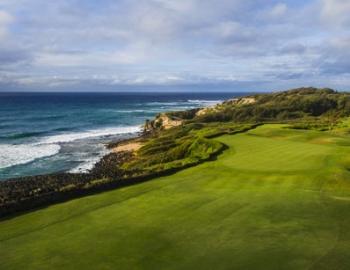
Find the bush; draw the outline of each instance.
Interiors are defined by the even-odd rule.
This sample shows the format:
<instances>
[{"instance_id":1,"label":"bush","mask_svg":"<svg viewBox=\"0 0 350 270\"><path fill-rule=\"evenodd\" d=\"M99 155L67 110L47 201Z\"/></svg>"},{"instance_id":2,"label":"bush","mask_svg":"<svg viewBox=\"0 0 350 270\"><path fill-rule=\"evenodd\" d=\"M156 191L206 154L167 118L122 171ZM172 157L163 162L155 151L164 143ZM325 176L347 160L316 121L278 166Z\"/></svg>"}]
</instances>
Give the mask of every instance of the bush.
<instances>
[{"instance_id":1,"label":"bush","mask_svg":"<svg viewBox=\"0 0 350 270\"><path fill-rule=\"evenodd\" d=\"M130 161L125 163L121 168L126 175L133 176L157 173L168 170L178 169L194 165L204 161L219 153L224 147L223 143L210 139L219 135L245 131L254 127L253 125L239 125L232 123L211 123L203 125L202 123L189 123L180 127L176 127L157 134L151 139L138 151L136 156Z\"/></svg>"},{"instance_id":2,"label":"bush","mask_svg":"<svg viewBox=\"0 0 350 270\"><path fill-rule=\"evenodd\" d=\"M217 107L217 110L213 110L207 114L196 117L194 120L205 123L212 122L224 122L233 121L237 123L248 123L272 121L281 121L297 119L301 119L307 117L317 117L332 113L340 117L350 116L350 93L338 93L331 89L301 88L288 91L270 94L253 95L256 101L254 104L241 105L239 106L228 102Z\"/></svg>"}]
</instances>

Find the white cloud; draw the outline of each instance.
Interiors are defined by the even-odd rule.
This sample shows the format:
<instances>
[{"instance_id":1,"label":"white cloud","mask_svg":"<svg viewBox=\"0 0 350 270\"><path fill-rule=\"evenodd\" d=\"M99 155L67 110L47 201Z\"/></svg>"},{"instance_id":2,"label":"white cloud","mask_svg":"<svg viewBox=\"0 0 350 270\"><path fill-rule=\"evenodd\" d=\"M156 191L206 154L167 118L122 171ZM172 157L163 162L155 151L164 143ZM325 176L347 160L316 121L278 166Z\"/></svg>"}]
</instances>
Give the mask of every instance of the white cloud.
<instances>
[{"instance_id":1,"label":"white cloud","mask_svg":"<svg viewBox=\"0 0 350 270\"><path fill-rule=\"evenodd\" d=\"M170 10L182 13L186 13L193 10L195 7L196 1L194 0L179 0L175 1L171 0L153 0L154 3L162 6Z\"/></svg>"},{"instance_id":2,"label":"white cloud","mask_svg":"<svg viewBox=\"0 0 350 270\"><path fill-rule=\"evenodd\" d=\"M0 0L0 75L11 73L14 76L7 76L6 81L14 80L23 85L35 84L58 85L93 82L110 85L125 84L167 84L219 81L262 81L267 78L297 78L302 72L311 78L326 65L319 64L315 59L325 59L334 66L332 73L347 69L347 60L341 59L349 49L347 39L349 31L346 25L349 21L350 7L349 0L312 0L308 1L276 0L115 0L102 1L66 0L57 1L37 0ZM329 25L336 25L337 29L325 27L320 22L320 18Z\"/></svg>"},{"instance_id":3,"label":"white cloud","mask_svg":"<svg viewBox=\"0 0 350 270\"><path fill-rule=\"evenodd\" d=\"M10 14L2 10L0 10L0 40L6 37L7 33L8 33L8 29L7 29L10 23L12 23L14 19Z\"/></svg>"},{"instance_id":4,"label":"white cloud","mask_svg":"<svg viewBox=\"0 0 350 270\"><path fill-rule=\"evenodd\" d=\"M350 24L350 1L346 0L321 0L321 16L323 20L327 23L331 25L337 25L339 26L346 25Z\"/></svg>"},{"instance_id":5,"label":"white cloud","mask_svg":"<svg viewBox=\"0 0 350 270\"><path fill-rule=\"evenodd\" d=\"M240 23L231 21L227 21L218 24L217 27L213 28L213 35L216 31L216 33L223 38L232 38L232 37L240 35L245 31L242 27Z\"/></svg>"},{"instance_id":6,"label":"white cloud","mask_svg":"<svg viewBox=\"0 0 350 270\"><path fill-rule=\"evenodd\" d=\"M274 6L273 7L270 12L270 15L273 17L278 18L285 15L286 14L288 10L288 6L284 3L279 3Z\"/></svg>"},{"instance_id":7,"label":"white cloud","mask_svg":"<svg viewBox=\"0 0 350 270\"><path fill-rule=\"evenodd\" d=\"M146 52L143 52L142 49L139 50L135 48L134 50L130 48L131 49L112 52L79 52L75 53L55 52L43 52L38 54L35 61L35 66L42 67L90 67L93 65L100 68L107 65L126 64L124 65L139 63L147 58Z\"/></svg>"},{"instance_id":8,"label":"white cloud","mask_svg":"<svg viewBox=\"0 0 350 270\"><path fill-rule=\"evenodd\" d=\"M4 11L0 10L0 25L6 25L12 22L13 21L13 17L11 15Z\"/></svg>"}]
</instances>

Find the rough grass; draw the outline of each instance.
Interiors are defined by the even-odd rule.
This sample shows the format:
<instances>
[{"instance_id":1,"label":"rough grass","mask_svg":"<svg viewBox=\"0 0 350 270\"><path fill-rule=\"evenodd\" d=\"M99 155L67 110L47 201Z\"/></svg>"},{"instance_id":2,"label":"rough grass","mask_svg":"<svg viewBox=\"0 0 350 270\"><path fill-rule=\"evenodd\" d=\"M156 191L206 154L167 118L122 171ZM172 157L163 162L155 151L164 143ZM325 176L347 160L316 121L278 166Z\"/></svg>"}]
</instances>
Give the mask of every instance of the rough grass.
<instances>
[{"instance_id":1,"label":"rough grass","mask_svg":"<svg viewBox=\"0 0 350 270\"><path fill-rule=\"evenodd\" d=\"M129 162L124 163L122 167L126 176L131 176L146 175L163 172L167 170L180 169L199 164L217 155L224 150L225 145L211 138L224 134L229 134L246 131L257 126L250 124L220 123L201 124L199 123L186 123L186 124L167 130L157 133L144 144L137 152L136 156Z\"/></svg>"},{"instance_id":2,"label":"rough grass","mask_svg":"<svg viewBox=\"0 0 350 270\"><path fill-rule=\"evenodd\" d=\"M335 142L339 140L350 141L346 136L316 131L291 130L279 125L266 125L243 134L222 136L216 139L230 147L218 159L180 172L174 175L160 178L138 185L75 200L0 222L0 269L196 269L350 269L350 176L348 170L350 163L348 147ZM323 140L330 137L334 140Z\"/></svg>"}]
</instances>

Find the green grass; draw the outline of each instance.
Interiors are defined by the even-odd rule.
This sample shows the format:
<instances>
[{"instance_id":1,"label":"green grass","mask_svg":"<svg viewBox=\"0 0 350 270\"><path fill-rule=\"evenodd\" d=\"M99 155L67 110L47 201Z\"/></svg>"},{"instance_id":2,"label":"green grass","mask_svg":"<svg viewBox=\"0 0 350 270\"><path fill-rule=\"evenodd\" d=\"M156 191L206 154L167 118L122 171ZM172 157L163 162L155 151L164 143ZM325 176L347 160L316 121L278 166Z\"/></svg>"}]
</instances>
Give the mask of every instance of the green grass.
<instances>
[{"instance_id":1,"label":"green grass","mask_svg":"<svg viewBox=\"0 0 350 270\"><path fill-rule=\"evenodd\" d=\"M346 269L350 269L350 176L349 139L344 135L315 131L291 130L281 125L266 125L242 134L223 136L215 139L230 146L216 161L205 163L169 176L160 178L141 184L70 201L0 222L0 269L158 269Z\"/></svg>"},{"instance_id":2,"label":"green grass","mask_svg":"<svg viewBox=\"0 0 350 270\"><path fill-rule=\"evenodd\" d=\"M258 125L251 124L221 123L216 122L207 124L199 123L186 123L180 126L166 130L162 130L154 133L136 153L132 159L124 163L120 168L123 172L122 178L126 179L133 177L152 175L157 176L167 171L179 170L197 165L215 157L225 149L225 145L212 138L225 134L234 134L244 132L254 128ZM111 170L107 168L107 175Z\"/></svg>"}]
</instances>

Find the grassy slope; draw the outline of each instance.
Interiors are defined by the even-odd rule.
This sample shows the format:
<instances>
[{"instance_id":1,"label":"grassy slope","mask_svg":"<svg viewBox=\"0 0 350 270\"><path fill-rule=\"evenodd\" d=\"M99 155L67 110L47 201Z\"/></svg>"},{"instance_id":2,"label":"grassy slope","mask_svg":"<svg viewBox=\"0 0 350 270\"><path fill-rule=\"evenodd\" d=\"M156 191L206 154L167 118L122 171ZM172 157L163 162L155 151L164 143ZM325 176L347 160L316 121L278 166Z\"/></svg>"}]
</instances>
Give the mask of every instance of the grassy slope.
<instances>
[{"instance_id":1,"label":"grassy slope","mask_svg":"<svg viewBox=\"0 0 350 270\"><path fill-rule=\"evenodd\" d=\"M206 163L170 176L161 178L142 184L71 201L14 218L0 223L0 269L201 269L350 269L350 259L348 252L350 245L350 189L348 169L350 162L346 157L350 140L339 136L312 131L289 130L277 125L266 125L244 134L223 136L217 139L231 147L215 161Z\"/></svg>"}]
</instances>

